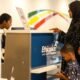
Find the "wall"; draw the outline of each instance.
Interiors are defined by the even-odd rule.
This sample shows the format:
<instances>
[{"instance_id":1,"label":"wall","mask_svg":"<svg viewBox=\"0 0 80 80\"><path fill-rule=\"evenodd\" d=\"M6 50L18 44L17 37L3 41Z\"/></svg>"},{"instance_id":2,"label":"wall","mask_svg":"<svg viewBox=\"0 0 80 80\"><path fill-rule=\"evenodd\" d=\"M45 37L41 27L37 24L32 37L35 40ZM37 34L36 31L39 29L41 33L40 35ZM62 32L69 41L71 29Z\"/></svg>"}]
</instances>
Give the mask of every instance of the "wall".
<instances>
[{"instance_id":1,"label":"wall","mask_svg":"<svg viewBox=\"0 0 80 80\"><path fill-rule=\"evenodd\" d=\"M67 0L0 0L0 14L1 14L5 12L9 13L9 15L10 13L13 19L13 23L12 26L17 27L22 27L23 26L20 20L20 18L16 10L16 7L21 7L23 10L26 17L27 18L28 11L29 12L35 10L46 9L50 9L54 10L68 14L67 9L68 11Z\"/></svg>"},{"instance_id":2,"label":"wall","mask_svg":"<svg viewBox=\"0 0 80 80\"><path fill-rule=\"evenodd\" d=\"M27 6L26 7L27 3L26 5L27 1L28 0L0 0L0 14L4 13L8 13L12 16L13 22L12 26L23 26L21 22L17 12L16 9L17 6L22 8L26 16L27 12L27 8L26 10Z\"/></svg>"}]
</instances>

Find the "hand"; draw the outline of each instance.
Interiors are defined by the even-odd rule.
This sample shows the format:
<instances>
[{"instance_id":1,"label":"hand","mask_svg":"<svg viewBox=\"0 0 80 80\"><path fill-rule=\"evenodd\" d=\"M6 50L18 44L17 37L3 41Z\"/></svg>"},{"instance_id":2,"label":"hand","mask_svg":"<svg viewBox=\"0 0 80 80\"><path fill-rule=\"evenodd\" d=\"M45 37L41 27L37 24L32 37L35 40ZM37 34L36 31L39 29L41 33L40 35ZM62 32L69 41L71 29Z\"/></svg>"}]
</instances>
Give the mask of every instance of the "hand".
<instances>
[{"instance_id":1,"label":"hand","mask_svg":"<svg viewBox=\"0 0 80 80\"><path fill-rule=\"evenodd\" d=\"M56 33L57 31L57 33L61 32L61 30L57 28L51 28L53 29L49 29Z\"/></svg>"},{"instance_id":2,"label":"hand","mask_svg":"<svg viewBox=\"0 0 80 80\"><path fill-rule=\"evenodd\" d=\"M63 74L62 73L59 73L55 74L55 78L56 77L62 78L63 76Z\"/></svg>"},{"instance_id":3,"label":"hand","mask_svg":"<svg viewBox=\"0 0 80 80\"><path fill-rule=\"evenodd\" d=\"M56 77L61 79L68 80L68 78L64 75L62 74L64 73L58 73L54 75Z\"/></svg>"},{"instance_id":4,"label":"hand","mask_svg":"<svg viewBox=\"0 0 80 80\"><path fill-rule=\"evenodd\" d=\"M80 56L80 46L78 49L78 53Z\"/></svg>"}]
</instances>

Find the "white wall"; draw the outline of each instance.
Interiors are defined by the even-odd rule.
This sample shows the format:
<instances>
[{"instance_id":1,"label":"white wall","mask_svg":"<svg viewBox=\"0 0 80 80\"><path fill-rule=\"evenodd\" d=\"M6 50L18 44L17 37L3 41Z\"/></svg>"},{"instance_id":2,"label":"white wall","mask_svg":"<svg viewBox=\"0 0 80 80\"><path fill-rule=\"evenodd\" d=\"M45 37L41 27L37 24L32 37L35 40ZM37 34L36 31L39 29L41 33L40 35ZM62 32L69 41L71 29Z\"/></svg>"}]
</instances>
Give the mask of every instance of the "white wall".
<instances>
[{"instance_id":1,"label":"white wall","mask_svg":"<svg viewBox=\"0 0 80 80\"><path fill-rule=\"evenodd\" d=\"M13 18L13 22L12 26L17 27L15 26L19 27L17 26L22 27L23 26L20 20L20 18L16 10L16 7L21 7L23 10L26 17L27 19L27 13L33 10L46 9L50 9L62 12L68 14L67 9L68 11L68 7L67 2L69 0L0 0L0 14L1 14L5 12L11 14L12 18Z\"/></svg>"},{"instance_id":2,"label":"white wall","mask_svg":"<svg viewBox=\"0 0 80 80\"><path fill-rule=\"evenodd\" d=\"M12 16L13 22L12 26L23 26L21 22L18 14L16 10L17 5L18 6L22 8L26 16L27 14L27 8L26 10L27 6L26 7L27 3L26 5L27 1L25 0L0 0L0 14L4 13L8 13Z\"/></svg>"},{"instance_id":3,"label":"white wall","mask_svg":"<svg viewBox=\"0 0 80 80\"><path fill-rule=\"evenodd\" d=\"M28 0L32 3L30 3L31 5L29 7L29 11L33 10L44 9L50 9L58 11L65 13L68 13L67 9L68 11L68 0Z\"/></svg>"}]
</instances>

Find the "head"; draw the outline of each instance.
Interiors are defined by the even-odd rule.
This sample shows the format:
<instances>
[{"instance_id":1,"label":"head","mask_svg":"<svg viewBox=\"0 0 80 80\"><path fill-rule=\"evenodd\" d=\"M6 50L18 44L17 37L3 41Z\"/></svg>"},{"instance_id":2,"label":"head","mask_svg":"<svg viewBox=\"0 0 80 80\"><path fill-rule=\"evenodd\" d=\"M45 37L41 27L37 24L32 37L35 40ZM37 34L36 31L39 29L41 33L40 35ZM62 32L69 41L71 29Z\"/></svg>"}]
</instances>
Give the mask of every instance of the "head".
<instances>
[{"instance_id":1,"label":"head","mask_svg":"<svg viewBox=\"0 0 80 80\"><path fill-rule=\"evenodd\" d=\"M3 13L0 17L0 26L1 24L0 28L2 29L6 28L4 29L9 29L12 23L12 19L10 15L6 13Z\"/></svg>"},{"instance_id":2,"label":"head","mask_svg":"<svg viewBox=\"0 0 80 80\"><path fill-rule=\"evenodd\" d=\"M74 18L72 19L80 18L80 1L76 1L72 2L69 6L69 13L70 17Z\"/></svg>"},{"instance_id":3,"label":"head","mask_svg":"<svg viewBox=\"0 0 80 80\"><path fill-rule=\"evenodd\" d=\"M67 44L63 46L60 52L61 52L62 57L68 62L69 61L75 59L74 50L74 48L69 44Z\"/></svg>"}]
</instances>

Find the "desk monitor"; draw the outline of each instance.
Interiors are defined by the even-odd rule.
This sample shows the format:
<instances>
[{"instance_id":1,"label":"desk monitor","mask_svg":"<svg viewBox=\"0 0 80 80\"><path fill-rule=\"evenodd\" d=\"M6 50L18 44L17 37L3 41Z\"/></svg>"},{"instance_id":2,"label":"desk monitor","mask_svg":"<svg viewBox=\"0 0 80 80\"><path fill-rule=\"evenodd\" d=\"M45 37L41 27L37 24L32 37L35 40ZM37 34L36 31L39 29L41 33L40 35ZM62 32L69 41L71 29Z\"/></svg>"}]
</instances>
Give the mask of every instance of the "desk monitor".
<instances>
[{"instance_id":1,"label":"desk monitor","mask_svg":"<svg viewBox=\"0 0 80 80\"><path fill-rule=\"evenodd\" d=\"M11 30L24 30L24 27L12 27Z\"/></svg>"}]
</instances>

